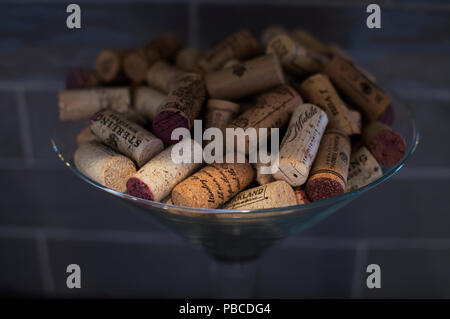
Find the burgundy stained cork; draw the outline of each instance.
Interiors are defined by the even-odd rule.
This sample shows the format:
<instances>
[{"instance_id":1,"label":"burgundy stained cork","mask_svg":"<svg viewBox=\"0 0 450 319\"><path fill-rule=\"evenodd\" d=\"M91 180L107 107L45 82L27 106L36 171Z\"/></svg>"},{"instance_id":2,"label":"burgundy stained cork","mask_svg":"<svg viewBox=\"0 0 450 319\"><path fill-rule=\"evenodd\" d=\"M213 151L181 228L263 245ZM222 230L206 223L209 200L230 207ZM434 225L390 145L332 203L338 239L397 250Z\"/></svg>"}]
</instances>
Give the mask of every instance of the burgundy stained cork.
<instances>
[{"instance_id":1,"label":"burgundy stained cork","mask_svg":"<svg viewBox=\"0 0 450 319\"><path fill-rule=\"evenodd\" d=\"M99 78L95 72L90 70L76 69L69 71L66 77L66 89L75 89L92 88L100 86L101 82Z\"/></svg>"},{"instance_id":2,"label":"burgundy stained cork","mask_svg":"<svg viewBox=\"0 0 450 319\"><path fill-rule=\"evenodd\" d=\"M172 151L174 147L191 147L191 155L195 146L202 147L192 139L185 139L177 144L170 146L153 158L148 162L132 176L128 180L126 184L128 193L133 196L149 200L160 201L167 197L175 186L183 180L201 167L201 163L196 163L192 160L187 163L176 163L172 158Z\"/></svg>"},{"instance_id":3,"label":"burgundy stained cork","mask_svg":"<svg viewBox=\"0 0 450 319\"><path fill-rule=\"evenodd\" d=\"M159 137L167 144L173 144L179 141L179 139L172 140L172 131L180 127L190 129L192 127L194 119L197 118L200 112L206 98L206 91L204 81L201 76L195 73L187 73L177 79L173 89L159 109L158 113L153 120L152 126L155 134Z\"/></svg>"},{"instance_id":4,"label":"burgundy stained cork","mask_svg":"<svg viewBox=\"0 0 450 319\"><path fill-rule=\"evenodd\" d=\"M253 35L252 33L247 30L240 30L235 32L219 43L207 51L203 57L199 60L199 66L206 72L210 72L218 69L231 59L245 60L253 57L261 53L258 41Z\"/></svg>"},{"instance_id":5,"label":"burgundy stained cork","mask_svg":"<svg viewBox=\"0 0 450 319\"><path fill-rule=\"evenodd\" d=\"M172 192L172 200L175 205L200 208L216 208L222 205L238 193L246 188L252 181L254 177L254 170L250 163L215 163L205 167L176 186Z\"/></svg>"},{"instance_id":6,"label":"burgundy stained cork","mask_svg":"<svg viewBox=\"0 0 450 319\"><path fill-rule=\"evenodd\" d=\"M337 130L327 130L323 136L316 159L310 173L306 188L307 196L313 201L321 200L337 196L345 192L350 158L350 140L346 134Z\"/></svg>"},{"instance_id":7,"label":"burgundy stained cork","mask_svg":"<svg viewBox=\"0 0 450 319\"><path fill-rule=\"evenodd\" d=\"M406 145L404 138L398 133L388 126L378 121L374 121L365 127L363 133L363 139L364 143L369 149L380 165L384 165L391 166L396 164L401 161L405 153Z\"/></svg>"}]
</instances>

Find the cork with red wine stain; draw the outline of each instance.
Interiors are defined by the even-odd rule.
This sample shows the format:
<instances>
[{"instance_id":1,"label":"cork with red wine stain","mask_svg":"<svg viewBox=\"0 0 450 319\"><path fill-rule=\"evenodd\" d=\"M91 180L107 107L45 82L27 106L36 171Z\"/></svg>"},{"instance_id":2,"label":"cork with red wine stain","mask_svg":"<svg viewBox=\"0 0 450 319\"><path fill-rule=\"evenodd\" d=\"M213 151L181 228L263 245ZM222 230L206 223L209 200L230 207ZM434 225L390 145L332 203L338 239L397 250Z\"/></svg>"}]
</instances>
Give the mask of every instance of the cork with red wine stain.
<instances>
[{"instance_id":1,"label":"cork with red wine stain","mask_svg":"<svg viewBox=\"0 0 450 319\"><path fill-rule=\"evenodd\" d=\"M193 124L194 119L197 118L200 112L206 98L206 93L205 84L202 76L195 73L186 73L178 78L173 90L169 94L164 103L160 106L158 114L155 117L152 124L153 132L167 144L172 144L177 143L179 139L172 139L172 131L178 128L185 128L190 130Z\"/></svg>"},{"instance_id":2,"label":"cork with red wine stain","mask_svg":"<svg viewBox=\"0 0 450 319\"><path fill-rule=\"evenodd\" d=\"M388 126L378 121L375 121L366 126L363 132L363 142L369 149L380 165L392 166L400 162L405 153L406 145L404 138L398 133Z\"/></svg>"},{"instance_id":3,"label":"cork with red wine stain","mask_svg":"<svg viewBox=\"0 0 450 319\"><path fill-rule=\"evenodd\" d=\"M196 147L201 147L198 143L191 139L184 139L184 140L167 148L157 155L140 169L132 176L127 180L127 189L129 194L133 196L149 200L160 201L167 197L175 186L183 180L201 167L202 163L196 163L192 160L186 162L178 163L172 159L172 151L174 147L181 149L190 147L193 155L192 150Z\"/></svg>"},{"instance_id":4,"label":"cork with red wine stain","mask_svg":"<svg viewBox=\"0 0 450 319\"><path fill-rule=\"evenodd\" d=\"M338 130L327 130L324 134L313 166L306 186L306 191L309 198L313 201L321 200L333 197L345 193L349 164L351 147L349 138L346 134Z\"/></svg>"},{"instance_id":5,"label":"cork with red wine stain","mask_svg":"<svg viewBox=\"0 0 450 319\"><path fill-rule=\"evenodd\" d=\"M294 187L294 191L296 196L297 204L299 205L307 203L311 202L310 201L307 195L306 190L304 186L300 186L298 187Z\"/></svg>"}]
</instances>

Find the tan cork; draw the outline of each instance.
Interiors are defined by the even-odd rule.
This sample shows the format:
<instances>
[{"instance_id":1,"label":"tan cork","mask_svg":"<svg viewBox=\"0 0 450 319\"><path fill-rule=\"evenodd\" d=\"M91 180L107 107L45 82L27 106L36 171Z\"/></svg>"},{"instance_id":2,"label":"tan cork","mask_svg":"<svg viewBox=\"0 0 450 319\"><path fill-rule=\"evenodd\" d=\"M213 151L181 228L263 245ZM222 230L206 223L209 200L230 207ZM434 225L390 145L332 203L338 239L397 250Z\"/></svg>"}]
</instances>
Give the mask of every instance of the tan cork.
<instances>
[{"instance_id":1,"label":"tan cork","mask_svg":"<svg viewBox=\"0 0 450 319\"><path fill-rule=\"evenodd\" d=\"M278 180L284 180L292 186L299 186L304 184L308 178L311 167L316 157L322 136L327 126L328 121L326 113L316 106L312 104L303 104L296 107L292 116L287 130L280 145L279 161L278 166L278 171L273 174L274 178Z\"/></svg>"},{"instance_id":2,"label":"tan cork","mask_svg":"<svg viewBox=\"0 0 450 319\"><path fill-rule=\"evenodd\" d=\"M134 107L138 113L147 119L151 120L155 117L158 112L158 110L161 105L166 99L167 95L162 92L147 86L140 86L133 91L133 95Z\"/></svg>"},{"instance_id":3,"label":"tan cork","mask_svg":"<svg viewBox=\"0 0 450 319\"><path fill-rule=\"evenodd\" d=\"M124 72L128 79L129 79L134 83L138 84L145 81L146 79L148 69L155 63L161 59L160 55L154 50L147 50L142 49L135 51L128 54L124 57Z\"/></svg>"},{"instance_id":4,"label":"tan cork","mask_svg":"<svg viewBox=\"0 0 450 319\"><path fill-rule=\"evenodd\" d=\"M163 142L141 126L135 123L130 121L124 116L116 112L109 110L104 110L96 114L91 121L90 127L92 132L104 143L108 145L115 150L131 158L136 162L139 168L158 153L162 151L164 147Z\"/></svg>"},{"instance_id":5,"label":"tan cork","mask_svg":"<svg viewBox=\"0 0 450 319\"><path fill-rule=\"evenodd\" d=\"M182 47L182 43L180 37L176 34L172 32L163 32L157 36L149 43L143 48L147 51L152 50L157 52L162 59L169 59L175 57L177 53Z\"/></svg>"},{"instance_id":6,"label":"tan cork","mask_svg":"<svg viewBox=\"0 0 450 319\"><path fill-rule=\"evenodd\" d=\"M302 104L302 99L298 93L292 88L286 85L283 85L257 96L255 105L251 108L234 119L228 126L228 128L242 128L244 131L249 128L255 128L259 135L259 128L268 128L268 134L270 134L270 128L281 128L288 124L290 118L295 107ZM246 137L246 153L248 153L249 147L249 140L247 135ZM236 142L234 144L236 147Z\"/></svg>"},{"instance_id":7,"label":"tan cork","mask_svg":"<svg viewBox=\"0 0 450 319\"><path fill-rule=\"evenodd\" d=\"M266 55L250 60L244 63L236 64L230 67L221 69L215 72L206 74L205 80L208 92L212 98L233 100L251 95L284 84L285 80L282 68L276 56L272 55Z\"/></svg>"},{"instance_id":8,"label":"tan cork","mask_svg":"<svg viewBox=\"0 0 450 319\"><path fill-rule=\"evenodd\" d=\"M337 88L344 93L353 104L364 111L370 121L375 121L385 110L391 102L390 96L388 96L363 74L349 62L337 56L335 56L325 68L325 72Z\"/></svg>"},{"instance_id":9,"label":"tan cork","mask_svg":"<svg viewBox=\"0 0 450 319\"><path fill-rule=\"evenodd\" d=\"M76 150L74 156L74 162L76 167L80 172L100 184L117 191L122 192L126 192L126 182L129 177L137 171L132 160L118 153L106 146L94 141L82 143Z\"/></svg>"},{"instance_id":10,"label":"tan cork","mask_svg":"<svg viewBox=\"0 0 450 319\"><path fill-rule=\"evenodd\" d=\"M269 43L266 49L267 54L271 53L277 55L284 68L289 71L297 75L303 76L312 73L322 72L325 61L324 57L311 50L308 49L300 45L287 34L281 34L274 37Z\"/></svg>"},{"instance_id":11,"label":"tan cork","mask_svg":"<svg viewBox=\"0 0 450 319\"><path fill-rule=\"evenodd\" d=\"M146 79L149 86L159 90L165 93L168 93L172 90L174 82L176 81L177 77L181 76L184 72L177 67L166 62L161 60L157 62L147 70Z\"/></svg>"},{"instance_id":12,"label":"tan cork","mask_svg":"<svg viewBox=\"0 0 450 319\"><path fill-rule=\"evenodd\" d=\"M350 156L351 147L349 137L344 133L337 130L327 130L324 134L314 163L310 173L306 188L308 196L312 201L316 201L339 195L344 193L346 186Z\"/></svg>"},{"instance_id":13,"label":"tan cork","mask_svg":"<svg viewBox=\"0 0 450 319\"><path fill-rule=\"evenodd\" d=\"M343 131L348 135L352 134L352 123L349 111L346 105L340 97L327 76L323 74L317 74L307 78L307 79L303 81L299 88L299 92L305 100L318 106L326 112L329 122L329 128L334 128Z\"/></svg>"},{"instance_id":14,"label":"tan cork","mask_svg":"<svg viewBox=\"0 0 450 319\"><path fill-rule=\"evenodd\" d=\"M257 39L247 30L238 30L207 51L203 57L199 60L199 66L206 72L210 72L218 69L231 59L235 58L239 60L245 60L254 57L260 53L260 48Z\"/></svg>"},{"instance_id":15,"label":"tan cork","mask_svg":"<svg viewBox=\"0 0 450 319\"><path fill-rule=\"evenodd\" d=\"M338 56L343 59L348 61L371 81L376 84L376 80L375 76L365 69L358 64L355 59L342 49L338 44L334 43L330 43L329 45L328 43L328 49L330 53L334 56Z\"/></svg>"},{"instance_id":16,"label":"tan cork","mask_svg":"<svg viewBox=\"0 0 450 319\"><path fill-rule=\"evenodd\" d=\"M272 39L276 36L280 34L288 34L289 32L288 30L281 26L277 25L272 25L263 30L260 37L260 41L263 47L266 47L270 41Z\"/></svg>"},{"instance_id":17,"label":"tan cork","mask_svg":"<svg viewBox=\"0 0 450 319\"><path fill-rule=\"evenodd\" d=\"M295 193L291 186L287 183L283 181L276 181L271 183L250 189L241 192L232 199L225 205L224 209L264 209L298 205Z\"/></svg>"},{"instance_id":18,"label":"tan cork","mask_svg":"<svg viewBox=\"0 0 450 319\"><path fill-rule=\"evenodd\" d=\"M209 99L207 102L207 111L205 119L204 129L211 128L217 128L222 129L226 127L234 117L238 114L240 105L229 101L216 99Z\"/></svg>"},{"instance_id":19,"label":"tan cork","mask_svg":"<svg viewBox=\"0 0 450 319\"><path fill-rule=\"evenodd\" d=\"M272 175L273 174L267 173L271 165L271 162L265 163L261 162L259 156L258 158L258 162L254 164L253 165L255 169L256 175L255 179L260 185L264 185L272 182L275 181L275 180ZM267 155L270 156L270 154Z\"/></svg>"},{"instance_id":20,"label":"tan cork","mask_svg":"<svg viewBox=\"0 0 450 319\"><path fill-rule=\"evenodd\" d=\"M178 163L172 159L172 151L175 147L180 148L191 148L192 155L194 147L201 147L198 143L191 139L186 138L180 142L167 148L152 159L140 169L128 180L127 185L128 192L134 196L150 200L160 201L167 197L175 186L194 172L200 168L202 164L191 160L186 163L182 162Z\"/></svg>"},{"instance_id":21,"label":"tan cork","mask_svg":"<svg viewBox=\"0 0 450 319\"><path fill-rule=\"evenodd\" d=\"M301 29L296 29L291 32L291 36L296 42L305 47L318 53L325 54L328 52L328 48L326 44L321 41L310 33L305 30Z\"/></svg>"},{"instance_id":22,"label":"tan cork","mask_svg":"<svg viewBox=\"0 0 450 319\"><path fill-rule=\"evenodd\" d=\"M352 191L362 187L378 179L383 174L382 169L375 158L366 147L362 146L356 151L351 154L350 161L347 183L346 188L346 192Z\"/></svg>"},{"instance_id":23,"label":"tan cork","mask_svg":"<svg viewBox=\"0 0 450 319\"><path fill-rule=\"evenodd\" d=\"M250 184L254 177L254 171L250 163L245 163L215 163L205 167L176 186L172 192L172 200L175 205L200 208L216 208L222 205L238 193L244 189Z\"/></svg>"},{"instance_id":24,"label":"tan cork","mask_svg":"<svg viewBox=\"0 0 450 319\"><path fill-rule=\"evenodd\" d=\"M186 48L179 51L175 59L175 63L177 67L186 72L191 72L200 73L202 72L199 67L198 64L201 57L201 55L199 51L195 49L190 48Z\"/></svg>"},{"instance_id":25,"label":"tan cork","mask_svg":"<svg viewBox=\"0 0 450 319\"><path fill-rule=\"evenodd\" d=\"M357 111L358 110L349 109L349 117L351 124L352 135L360 135L362 131L362 123L361 112Z\"/></svg>"},{"instance_id":26,"label":"tan cork","mask_svg":"<svg viewBox=\"0 0 450 319\"><path fill-rule=\"evenodd\" d=\"M59 121L83 121L88 120L97 112L107 108L123 113L129 110L131 102L129 89L125 87L120 87L116 88L105 88L83 89L63 90L58 92L58 103Z\"/></svg>"},{"instance_id":27,"label":"tan cork","mask_svg":"<svg viewBox=\"0 0 450 319\"><path fill-rule=\"evenodd\" d=\"M108 83L119 81L124 78L124 71L123 66L124 58L133 51L131 50L102 50L98 55L95 64L95 68L98 76L103 82Z\"/></svg>"}]
</instances>

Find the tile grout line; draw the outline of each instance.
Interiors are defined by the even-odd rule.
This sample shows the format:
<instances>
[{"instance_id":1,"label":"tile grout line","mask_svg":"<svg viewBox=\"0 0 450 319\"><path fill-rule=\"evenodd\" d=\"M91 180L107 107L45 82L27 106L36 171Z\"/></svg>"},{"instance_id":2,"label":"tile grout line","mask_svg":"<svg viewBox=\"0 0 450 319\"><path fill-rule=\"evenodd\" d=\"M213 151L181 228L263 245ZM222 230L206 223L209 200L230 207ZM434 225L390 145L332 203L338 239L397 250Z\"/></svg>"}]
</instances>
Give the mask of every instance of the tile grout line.
<instances>
[{"instance_id":1,"label":"tile grout line","mask_svg":"<svg viewBox=\"0 0 450 319\"><path fill-rule=\"evenodd\" d=\"M362 298L363 288L364 272L365 266L367 262L368 252L368 245L365 239L357 243L355 250L355 255L354 268L352 282L350 298L354 299L358 299Z\"/></svg>"},{"instance_id":2,"label":"tile grout line","mask_svg":"<svg viewBox=\"0 0 450 319\"><path fill-rule=\"evenodd\" d=\"M30 128L29 117L26 105L25 94L23 87L16 90L16 96L19 116L19 120L20 136L22 147L25 156L26 164L32 164L34 160L33 148L32 143Z\"/></svg>"},{"instance_id":3,"label":"tile grout line","mask_svg":"<svg viewBox=\"0 0 450 319\"><path fill-rule=\"evenodd\" d=\"M192 0L194 1L189 1L188 6L188 21L189 35L188 33L189 39L189 46L192 48L198 48L198 37L199 33L198 20L198 1L196 0Z\"/></svg>"},{"instance_id":4,"label":"tile grout line","mask_svg":"<svg viewBox=\"0 0 450 319\"><path fill-rule=\"evenodd\" d=\"M54 294L55 290L55 286L51 267L48 246L48 242L45 234L41 231L37 231L36 236L36 241L40 271L45 293L50 296Z\"/></svg>"}]
</instances>

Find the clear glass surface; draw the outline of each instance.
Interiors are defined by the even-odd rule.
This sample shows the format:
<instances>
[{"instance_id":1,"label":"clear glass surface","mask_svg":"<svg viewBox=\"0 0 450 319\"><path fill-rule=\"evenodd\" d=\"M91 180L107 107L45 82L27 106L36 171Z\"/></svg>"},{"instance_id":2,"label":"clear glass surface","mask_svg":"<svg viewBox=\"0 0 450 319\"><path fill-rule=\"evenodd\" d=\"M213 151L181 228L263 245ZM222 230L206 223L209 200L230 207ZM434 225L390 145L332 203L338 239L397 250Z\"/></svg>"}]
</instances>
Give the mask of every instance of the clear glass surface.
<instances>
[{"instance_id":1,"label":"clear glass surface","mask_svg":"<svg viewBox=\"0 0 450 319\"><path fill-rule=\"evenodd\" d=\"M415 120L411 110L402 102L396 101L394 105L395 121L393 128L406 139L406 153L401 162L391 167L383 167L383 175L378 179L362 188L330 199L301 205L271 209L249 210L200 209L176 206L142 199L118 192L97 183L78 171L73 162L73 155L77 147L75 137L84 124L80 123L61 123L57 125L52 142L53 147L58 156L70 170L83 180L101 191L106 192L124 201L142 212L188 240L189 242L203 246L215 259L219 261L240 263L255 259L267 248L290 235L305 229L322 220L365 193L378 186L391 177L403 167L417 146L419 138Z\"/></svg>"}]
</instances>

